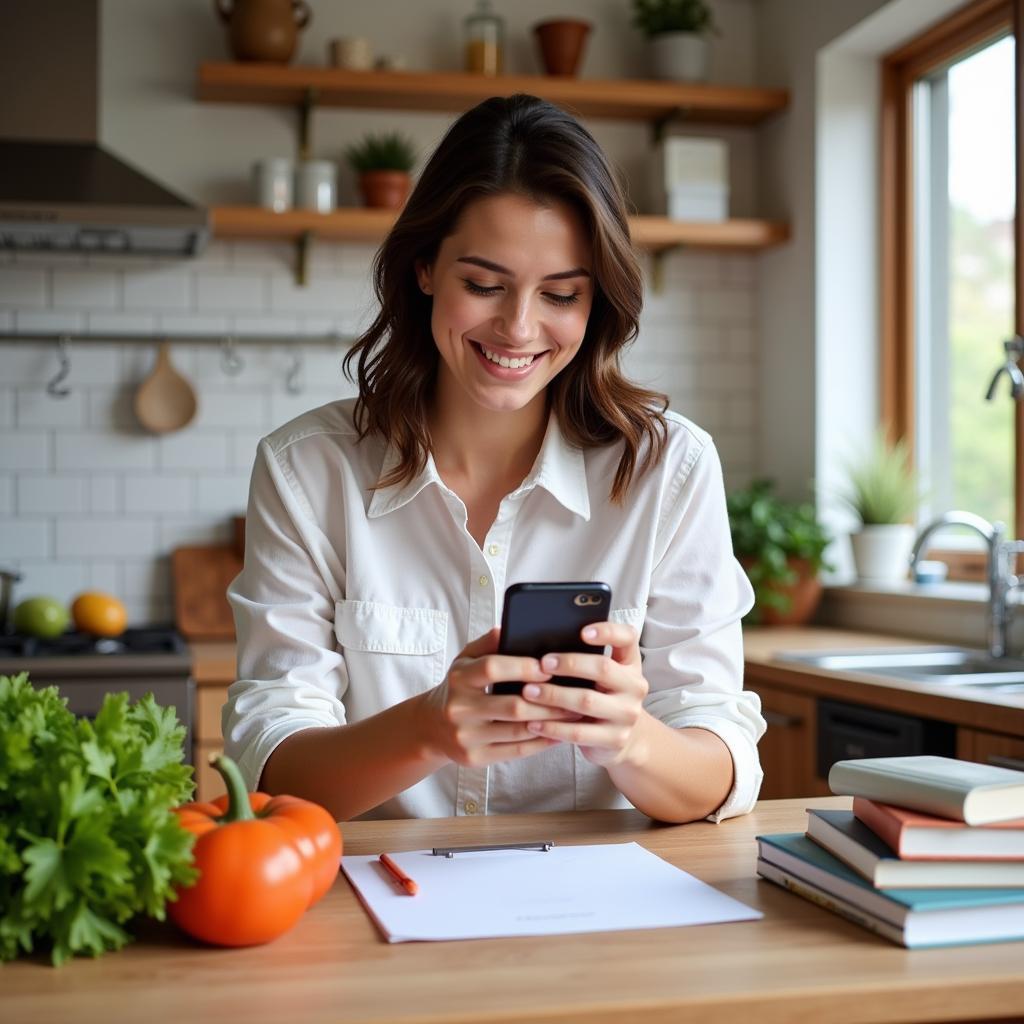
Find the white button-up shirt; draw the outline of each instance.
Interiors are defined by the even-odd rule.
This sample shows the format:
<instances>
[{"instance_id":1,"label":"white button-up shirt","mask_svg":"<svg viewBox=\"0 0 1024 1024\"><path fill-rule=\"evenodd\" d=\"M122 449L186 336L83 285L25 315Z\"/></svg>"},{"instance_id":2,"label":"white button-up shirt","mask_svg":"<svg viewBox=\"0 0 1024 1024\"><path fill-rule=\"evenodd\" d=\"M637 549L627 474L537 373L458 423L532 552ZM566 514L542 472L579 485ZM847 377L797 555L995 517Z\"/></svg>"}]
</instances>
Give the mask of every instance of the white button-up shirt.
<instances>
[{"instance_id":1,"label":"white button-up shirt","mask_svg":"<svg viewBox=\"0 0 1024 1024\"><path fill-rule=\"evenodd\" d=\"M569 446L552 415L534 469L503 501L481 547L469 533L465 504L442 480L431 457L420 474L406 484L371 490L396 457L378 437L357 442L350 398L310 411L270 434L259 446L250 489L244 569L228 589L237 627L239 679L231 686L222 719L226 747L253 789L278 743L299 730L357 722L441 683L457 654L469 642L500 623L504 590L517 581L601 580L612 586L612 620L632 624L640 634L649 713L673 728L698 727L716 733L728 746L734 763L734 786L712 821L747 812L757 798L762 776L756 745L765 728L757 695L742 690L741 618L753 603L750 584L732 554L719 460L710 436L681 416L668 412L668 442L661 461L633 482L621 506L608 499L622 445L580 450ZM630 807L604 769L589 763L575 746L562 743L525 759L476 768L449 764L364 815L373 819Z\"/></svg>"}]
</instances>

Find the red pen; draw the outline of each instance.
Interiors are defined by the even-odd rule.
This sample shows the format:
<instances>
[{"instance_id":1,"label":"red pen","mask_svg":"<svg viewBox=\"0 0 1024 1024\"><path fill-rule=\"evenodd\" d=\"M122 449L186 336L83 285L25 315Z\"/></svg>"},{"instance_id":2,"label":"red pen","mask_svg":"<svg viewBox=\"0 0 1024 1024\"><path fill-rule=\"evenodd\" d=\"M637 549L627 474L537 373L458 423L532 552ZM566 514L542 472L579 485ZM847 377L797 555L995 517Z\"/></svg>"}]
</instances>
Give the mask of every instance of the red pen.
<instances>
[{"instance_id":1,"label":"red pen","mask_svg":"<svg viewBox=\"0 0 1024 1024\"><path fill-rule=\"evenodd\" d=\"M386 854L382 854L378 857L380 862L396 882L408 895L413 896L417 894L419 888L417 882L410 877Z\"/></svg>"}]
</instances>

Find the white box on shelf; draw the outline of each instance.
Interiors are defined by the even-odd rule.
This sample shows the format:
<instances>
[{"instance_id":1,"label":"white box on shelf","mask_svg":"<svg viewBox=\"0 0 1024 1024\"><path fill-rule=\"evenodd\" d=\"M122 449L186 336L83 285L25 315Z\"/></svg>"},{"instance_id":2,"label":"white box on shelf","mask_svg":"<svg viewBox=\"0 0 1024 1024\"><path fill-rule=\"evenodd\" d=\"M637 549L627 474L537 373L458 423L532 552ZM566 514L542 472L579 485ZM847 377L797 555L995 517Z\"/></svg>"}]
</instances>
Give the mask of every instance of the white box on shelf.
<instances>
[{"instance_id":1,"label":"white box on shelf","mask_svg":"<svg viewBox=\"0 0 1024 1024\"><path fill-rule=\"evenodd\" d=\"M656 147L652 167L654 211L676 220L695 220L714 221L728 219L729 201L728 145L724 139L681 136L673 136L661 140Z\"/></svg>"},{"instance_id":2,"label":"white box on shelf","mask_svg":"<svg viewBox=\"0 0 1024 1024\"><path fill-rule=\"evenodd\" d=\"M728 190L726 186L712 184L676 186L668 192L665 213L671 220L686 221L723 221L729 218L728 201Z\"/></svg>"}]
</instances>

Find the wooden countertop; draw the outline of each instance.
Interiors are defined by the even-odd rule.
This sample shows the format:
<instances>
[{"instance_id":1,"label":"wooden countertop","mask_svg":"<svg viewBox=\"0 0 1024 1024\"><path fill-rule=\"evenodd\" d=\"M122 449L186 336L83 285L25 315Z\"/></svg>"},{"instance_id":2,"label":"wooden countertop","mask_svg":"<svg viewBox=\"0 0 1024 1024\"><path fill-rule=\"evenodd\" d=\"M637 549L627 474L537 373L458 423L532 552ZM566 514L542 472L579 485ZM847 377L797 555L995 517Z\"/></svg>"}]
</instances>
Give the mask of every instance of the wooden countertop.
<instances>
[{"instance_id":1,"label":"wooden countertop","mask_svg":"<svg viewBox=\"0 0 1024 1024\"><path fill-rule=\"evenodd\" d=\"M810 665L776 660L780 652L848 651L867 648L935 647L934 643L886 635L810 626L801 628L771 627L744 629L745 659L748 685L765 682L817 697L828 697L904 713L940 719L964 726L1024 737L1024 694L1001 694L992 689L871 676L856 672L819 669Z\"/></svg>"},{"instance_id":2,"label":"wooden countertop","mask_svg":"<svg viewBox=\"0 0 1024 1024\"><path fill-rule=\"evenodd\" d=\"M803 830L806 806L845 807L848 797L761 802L752 814L717 825L658 826L635 810L343 824L346 853L361 854L428 847L434 844L524 841L543 835L564 843L636 841L678 866L764 913L761 921L695 927L534 938L386 944L343 877L291 932L268 946L242 950L206 949L181 937L170 924L146 923L135 945L95 960L76 960L57 970L38 962L20 961L2 967L4 1019L44 1024L80 1020L170 1022L346 1021L352 1024L499 1024L584 1021L724 1024L751 1018L762 1024L964 1020L1009 1017L1024 1013L1024 942L906 951L755 876L756 834Z\"/></svg>"}]
</instances>

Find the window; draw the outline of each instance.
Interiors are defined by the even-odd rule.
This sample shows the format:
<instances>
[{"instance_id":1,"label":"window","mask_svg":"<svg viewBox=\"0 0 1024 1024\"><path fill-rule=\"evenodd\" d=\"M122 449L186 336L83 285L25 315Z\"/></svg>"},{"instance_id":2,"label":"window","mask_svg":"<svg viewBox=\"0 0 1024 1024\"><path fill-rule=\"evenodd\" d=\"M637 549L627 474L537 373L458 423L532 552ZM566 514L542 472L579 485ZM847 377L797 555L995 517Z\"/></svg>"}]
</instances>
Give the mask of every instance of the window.
<instances>
[{"instance_id":1,"label":"window","mask_svg":"<svg viewBox=\"0 0 1024 1024\"><path fill-rule=\"evenodd\" d=\"M893 434L909 439L926 488L921 520L958 507L1007 524L1011 533L1024 536L1024 436L1020 406L1009 398L1009 377L1002 375L992 402L984 398L994 375L1006 359L1002 343L1021 329L1017 284L1016 164L1019 145L1015 126L1016 60L1012 5L1004 0L980 0L888 57L884 65L883 114L883 418Z\"/></svg>"}]
</instances>

